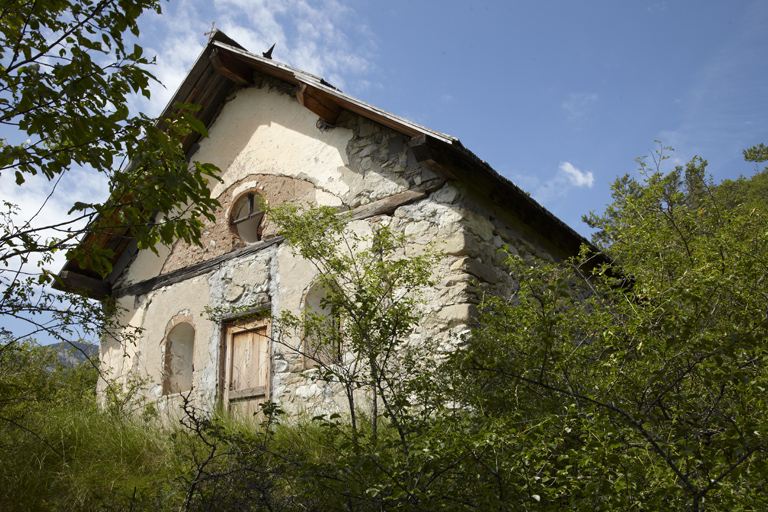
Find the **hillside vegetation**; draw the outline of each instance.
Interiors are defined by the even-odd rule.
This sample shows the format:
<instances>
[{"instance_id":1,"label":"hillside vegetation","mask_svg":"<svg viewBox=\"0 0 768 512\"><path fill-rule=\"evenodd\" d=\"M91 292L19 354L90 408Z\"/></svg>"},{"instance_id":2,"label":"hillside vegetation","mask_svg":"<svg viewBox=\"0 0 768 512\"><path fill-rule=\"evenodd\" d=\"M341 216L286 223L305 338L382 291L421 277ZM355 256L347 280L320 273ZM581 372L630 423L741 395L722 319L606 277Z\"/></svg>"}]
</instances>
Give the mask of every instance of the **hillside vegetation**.
<instances>
[{"instance_id":1,"label":"hillside vegetation","mask_svg":"<svg viewBox=\"0 0 768 512\"><path fill-rule=\"evenodd\" d=\"M56 357L29 342L2 345L0 357L0 510L340 510L768 510L768 348L768 281L768 209L763 192L768 173L712 185L699 159L666 174L640 160L639 175L619 178L613 186L614 201L604 213L586 218L597 230L594 241L613 263L597 267L588 251L568 262L536 265L511 256L507 263L518 284L503 297L483 297L479 322L456 349L439 358L420 359L406 341L418 321L418 287L429 286L429 253L413 261L391 257L406 240L382 229L357 261L334 252L345 225L333 211L292 209L272 213L295 249L324 269L322 279L332 291L327 300L343 326L318 317L273 319L285 328L310 329L317 341L352 347L367 362L353 375L328 362L317 374L378 398L374 409L350 399L354 414L287 419L276 406L267 407L258 418L243 424L222 413L205 415L188 404L179 424L165 424L150 404L131 399L131 389L117 388L99 406L94 392L98 371L90 364L52 370ZM366 279L343 280L352 264ZM757 147L745 156L759 162L765 159ZM414 294L404 301L400 290L411 285Z\"/></svg>"}]
</instances>

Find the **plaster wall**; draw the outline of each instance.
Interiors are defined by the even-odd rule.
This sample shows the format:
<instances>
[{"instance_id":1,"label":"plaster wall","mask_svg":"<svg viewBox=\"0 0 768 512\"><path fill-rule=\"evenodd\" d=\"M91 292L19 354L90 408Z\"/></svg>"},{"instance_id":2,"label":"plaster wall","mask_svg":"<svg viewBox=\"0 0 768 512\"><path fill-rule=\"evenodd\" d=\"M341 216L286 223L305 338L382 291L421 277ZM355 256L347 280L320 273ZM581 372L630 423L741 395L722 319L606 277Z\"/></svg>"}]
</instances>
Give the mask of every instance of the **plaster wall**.
<instances>
[{"instance_id":1,"label":"plaster wall","mask_svg":"<svg viewBox=\"0 0 768 512\"><path fill-rule=\"evenodd\" d=\"M180 241L156 254L141 250L115 281L117 287L143 281L221 256L248 245L234 234L229 222L232 201L245 191L256 190L272 206L290 199L349 209L408 190L438 178L416 162L406 136L350 113L343 113L335 128L328 129L273 81L261 80L253 87L241 89L231 96L192 159L214 163L221 169L221 182L211 182L211 193L220 203L214 222L207 222L199 247ZM137 296L120 298L123 325L142 329L133 345L105 338L101 351L102 363L118 381L124 383L134 374L147 382L144 396L171 410L179 398L163 394L166 337L174 321L187 320L195 329L192 393L196 405L211 409L220 395L222 324L237 311L246 311L267 303L275 316L286 310L300 315L303 299L317 273L308 262L292 254L291 248L279 243L245 257L228 259L207 273ZM460 184L448 181L419 201L397 207L394 212L352 222L348 228L362 235L371 233L374 227L386 225L411 237L404 256L419 254L432 242L446 254L433 273L441 278L438 287L427 291L424 317L414 336L435 339L448 351L470 326L481 292L503 289L512 283L503 268L502 246L527 258L558 258L543 237L529 231L520 221L486 204L483 198ZM312 379L316 372L305 368L303 355L292 349L300 342L272 333L270 399L281 403L290 414L343 411L345 406L337 386ZM267 224L261 236L265 241L276 236L275 229Z\"/></svg>"}]
</instances>

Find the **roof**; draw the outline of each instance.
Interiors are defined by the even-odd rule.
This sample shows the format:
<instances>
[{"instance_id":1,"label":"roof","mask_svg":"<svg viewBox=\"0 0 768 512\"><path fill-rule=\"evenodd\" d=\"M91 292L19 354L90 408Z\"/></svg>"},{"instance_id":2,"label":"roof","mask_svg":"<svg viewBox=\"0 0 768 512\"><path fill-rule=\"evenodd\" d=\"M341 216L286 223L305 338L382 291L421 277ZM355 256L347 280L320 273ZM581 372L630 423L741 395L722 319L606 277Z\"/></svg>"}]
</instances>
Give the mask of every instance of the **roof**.
<instances>
[{"instance_id":1,"label":"roof","mask_svg":"<svg viewBox=\"0 0 768 512\"><path fill-rule=\"evenodd\" d=\"M164 110L162 118L171 113L176 103L198 104L201 108L193 114L207 126L211 125L233 87L252 83L254 71L293 85L296 101L333 126L341 112L346 110L411 137L411 147L418 162L438 176L458 181L486 196L493 202L516 215L520 220L567 254L577 254L581 245L589 242L514 184L462 145L458 138L429 129L345 94L321 78L279 62L248 52L221 31L216 31L211 38L173 97ZM111 286L87 268L80 269L76 261L67 261L60 275L65 285L58 288L78 289L90 288L89 296L102 299L111 293ZM115 252L113 265L130 244L123 232L109 236L88 235ZM192 133L182 139L185 154L190 155L195 151L200 134Z\"/></svg>"}]
</instances>

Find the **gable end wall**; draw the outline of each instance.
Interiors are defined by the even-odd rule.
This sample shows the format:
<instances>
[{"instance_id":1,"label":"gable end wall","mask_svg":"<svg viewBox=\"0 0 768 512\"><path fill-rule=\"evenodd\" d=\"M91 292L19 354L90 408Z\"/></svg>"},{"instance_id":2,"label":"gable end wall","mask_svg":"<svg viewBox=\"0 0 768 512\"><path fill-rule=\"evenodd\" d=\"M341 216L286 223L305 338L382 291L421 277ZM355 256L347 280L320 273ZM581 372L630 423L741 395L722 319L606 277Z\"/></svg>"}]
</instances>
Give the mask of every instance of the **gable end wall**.
<instances>
[{"instance_id":1,"label":"gable end wall","mask_svg":"<svg viewBox=\"0 0 768 512\"><path fill-rule=\"evenodd\" d=\"M192 159L216 164L222 170L221 182L211 183L211 193L220 203L215 222L207 224L199 248L180 241L156 254L141 250L115 281L115 290L165 275L177 275L194 264L222 260L207 272L138 294L119 297L123 325L142 329L133 345L105 338L101 348L102 363L120 383L136 375L145 380L144 395L172 411L180 397L163 395L163 349L169 320L180 315L190 319L195 329L193 395L196 405L212 408L221 394L222 352L222 320L211 319L210 310L250 309L267 303L275 315L285 310L300 314L303 299L315 276L315 270L281 242L236 258L225 257L247 245L232 234L228 221L232 199L248 189L257 189L272 206L287 200L300 200L351 211L411 190L427 191L420 199L350 223L350 229L360 234L369 234L376 225L388 225L412 238L405 255L418 254L432 241L446 254L434 274L442 277L438 287L427 292L425 316L415 336L431 336L447 347L456 342L471 323L481 292L509 290L511 279L504 271L500 248L504 246L526 258L560 258L543 237L492 205L478 192L433 174L416 161L407 136L348 112L342 112L335 127L329 127L300 105L282 82L262 77L252 87L238 89L224 106ZM302 356L289 348L299 341L283 339L271 344L271 399L282 403L289 413L344 410L338 394L330 385L312 381ZM263 231L264 240L278 236L269 224Z\"/></svg>"}]
</instances>

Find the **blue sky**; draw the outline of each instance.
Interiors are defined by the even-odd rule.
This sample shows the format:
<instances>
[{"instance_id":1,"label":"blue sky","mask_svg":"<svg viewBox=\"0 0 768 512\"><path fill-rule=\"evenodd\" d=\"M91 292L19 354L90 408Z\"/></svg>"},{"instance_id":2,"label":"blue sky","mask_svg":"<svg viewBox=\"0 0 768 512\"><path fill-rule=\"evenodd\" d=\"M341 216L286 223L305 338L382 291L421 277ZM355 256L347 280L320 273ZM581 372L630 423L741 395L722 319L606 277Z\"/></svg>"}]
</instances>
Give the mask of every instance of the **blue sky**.
<instances>
[{"instance_id":1,"label":"blue sky","mask_svg":"<svg viewBox=\"0 0 768 512\"><path fill-rule=\"evenodd\" d=\"M133 107L155 115L160 113L203 48L212 23L252 52L261 53L275 43L274 59L322 76L348 94L428 127L458 137L463 144L585 236L590 235L580 216L592 210L601 211L610 200L609 181L636 168L634 159L655 150L654 139L676 148L668 169L697 155L707 158L716 181L754 172L754 165L743 162L741 150L768 139L768 1L548 1L320 0L173 0L163 5L164 14L145 13L139 43L158 59L153 71L165 86L154 86L153 100L136 99ZM39 221L59 218L75 200L87 201L107 196L106 181L77 169L57 188L61 193L48 203ZM32 180L20 189L6 176L0 178L0 196L34 212L51 187L46 181Z\"/></svg>"},{"instance_id":2,"label":"blue sky","mask_svg":"<svg viewBox=\"0 0 768 512\"><path fill-rule=\"evenodd\" d=\"M322 76L347 93L416 122L459 138L466 146L580 232L590 234L579 218L589 210L601 210L610 199L609 182L619 175L636 170L634 159L655 150L654 139L675 147L671 165L684 163L697 154L708 159L715 180L753 173L754 165L743 162L741 150L768 139L768 98L765 85L768 72L768 1L550 1L542 2L496 1L250 0L185 1L168 3L162 16L146 16L142 43L158 55L158 75L167 85L154 104L163 105L204 44L211 22L253 52L263 52L276 41L275 59Z\"/></svg>"},{"instance_id":3,"label":"blue sky","mask_svg":"<svg viewBox=\"0 0 768 512\"><path fill-rule=\"evenodd\" d=\"M575 1L325 0L175 0L163 5L163 15L145 14L139 44L158 59L153 71L166 87L154 86L153 100L134 99L134 108L159 114L203 48L212 23L255 54L275 43L274 59L322 76L350 95L429 127L458 137L464 145L586 237L590 232L579 218L591 210L601 211L610 200L609 181L636 168L634 158L652 153L657 139L676 148L667 170L698 155L708 159L715 180L753 173L754 165L743 162L742 149L768 140L768 2L739 0L723 1ZM106 181L77 168L61 184L37 220L60 219L75 200L87 201L107 197ZM0 178L0 198L20 204L24 213L36 212L51 189L49 182L32 179L19 188L5 175ZM63 262L60 257L51 269L58 270Z\"/></svg>"}]
</instances>

